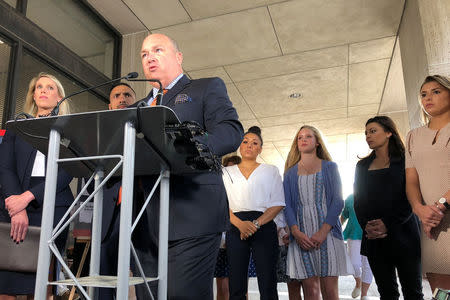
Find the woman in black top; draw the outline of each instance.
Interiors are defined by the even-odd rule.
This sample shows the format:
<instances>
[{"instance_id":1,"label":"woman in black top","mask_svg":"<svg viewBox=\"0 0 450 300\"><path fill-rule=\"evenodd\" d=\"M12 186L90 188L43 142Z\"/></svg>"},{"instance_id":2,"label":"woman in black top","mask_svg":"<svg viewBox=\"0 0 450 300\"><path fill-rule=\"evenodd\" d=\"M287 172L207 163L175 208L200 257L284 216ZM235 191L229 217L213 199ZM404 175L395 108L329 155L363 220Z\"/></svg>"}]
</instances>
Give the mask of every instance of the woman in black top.
<instances>
[{"instance_id":1,"label":"woman in black top","mask_svg":"<svg viewBox=\"0 0 450 300\"><path fill-rule=\"evenodd\" d=\"M421 277L420 246L419 226L416 216L413 214L405 193L405 172L404 145L392 120L385 116L378 116L367 120L366 125L366 140L372 152L366 157L360 160L356 167L354 193L354 207L359 222L364 231L361 246L361 253L367 257L378 287L381 299L398 299L399 295L396 277L396 269L402 288L404 299L423 299Z\"/></svg>"},{"instance_id":2,"label":"woman in black top","mask_svg":"<svg viewBox=\"0 0 450 300\"><path fill-rule=\"evenodd\" d=\"M0 197L0 222L6 222L11 224L11 241L19 244L27 239L28 225L41 226L46 168L45 164L46 160L45 156L15 133L11 131L7 131L0 146L0 184L2 189ZM39 73L39 75L33 78L30 83L24 107L25 112L37 118L47 116L65 95L64 90L59 80L51 74ZM6 270L0 270L0 300L15 300L17 295L27 295L27 299L32 299L35 289L36 273L30 272L18 272ZM57 181L54 217L54 226L58 223L72 203L74 199L69 186L72 177L59 167ZM54 242L62 255L68 232L68 227ZM67 114L70 110L67 102L61 102L59 114ZM49 276L51 281L55 270L51 267Z\"/></svg>"}]
</instances>

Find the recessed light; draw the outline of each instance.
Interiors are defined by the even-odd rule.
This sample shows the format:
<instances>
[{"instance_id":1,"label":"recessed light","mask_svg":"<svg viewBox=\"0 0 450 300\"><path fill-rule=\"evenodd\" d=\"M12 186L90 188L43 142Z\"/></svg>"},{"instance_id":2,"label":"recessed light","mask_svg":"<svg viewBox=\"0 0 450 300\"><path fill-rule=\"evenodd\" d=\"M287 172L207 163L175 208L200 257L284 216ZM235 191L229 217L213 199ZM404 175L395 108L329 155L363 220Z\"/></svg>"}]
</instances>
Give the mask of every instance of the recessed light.
<instances>
[{"instance_id":1,"label":"recessed light","mask_svg":"<svg viewBox=\"0 0 450 300\"><path fill-rule=\"evenodd\" d=\"M289 98L296 99L302 98L303 97L302 93L295 92L297 93L293 93L289 95Z\"/></svg>"},{"instance_id":2,"label":"recessed light","mask_svg":"<svg viewBox=\"0 0 450 300\"><path fill-rule=\"evenodd\" d=\"M0 44L3 44L4 43L0 38Z\"/></svg>"}]
</instances>

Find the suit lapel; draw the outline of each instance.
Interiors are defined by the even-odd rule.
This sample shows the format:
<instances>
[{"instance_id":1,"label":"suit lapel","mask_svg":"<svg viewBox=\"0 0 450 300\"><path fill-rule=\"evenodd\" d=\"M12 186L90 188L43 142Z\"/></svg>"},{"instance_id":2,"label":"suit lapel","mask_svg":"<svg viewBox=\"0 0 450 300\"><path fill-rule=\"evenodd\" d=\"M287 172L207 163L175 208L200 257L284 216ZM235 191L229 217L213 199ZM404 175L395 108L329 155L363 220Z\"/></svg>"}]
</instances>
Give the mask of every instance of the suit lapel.
<instances>
[{"instance_id":1,"label":"suit lapel","mask_svg":"<svg viewBox=\"0 0 450 300\"><path fill-rule=\"evenodd\" d=\"M28 158L26 164L25 162L24 167L22 171L21 178L22 185L23 187L28 189L36 155L37 150L34 148L29 144L21 139L17 139L15 140L19 143L17 146L19 150L18 157L23 157Z\"/></svg>"},{"instance_id":2,"label":"suit lapel","mask_svg":"<svg viewBox=\"0 0 450 300\"><path fill-rule=\"evenodd\" d=\"M153 89L151 89L148 95L143 99L140 101L144 100L147 104L149 102L149 98L150 100L153 96ZM131 107L135 106L139 101L137 101L132 105L131 106Z\"/></svg>"},{"instance_id":3,"label":"suit lapel","mask_svg":"<svg viewBox=\"0 0 450 300\"><path fill-rule=\"evenodd\" d=\"M173 102L174 97L178 95L191 81L190 80L186 75L183 75L175 85L170 89L167 92L163 97L162 105L167 106L171 102Z\"/></svg>"}]
</instances>

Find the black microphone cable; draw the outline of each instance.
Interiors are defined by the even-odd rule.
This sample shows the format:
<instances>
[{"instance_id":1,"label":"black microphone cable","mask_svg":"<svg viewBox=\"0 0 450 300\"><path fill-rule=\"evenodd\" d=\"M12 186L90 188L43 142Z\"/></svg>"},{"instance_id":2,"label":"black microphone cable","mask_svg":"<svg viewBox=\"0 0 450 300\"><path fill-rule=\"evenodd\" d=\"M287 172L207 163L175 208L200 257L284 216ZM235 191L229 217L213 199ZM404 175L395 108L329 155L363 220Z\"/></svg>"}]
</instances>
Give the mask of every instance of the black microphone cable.
<instances>
[{"instance_id":1,"label":"black microphone cable","mask_svg":"<svg viewBox=\"0 0 450 300\"><path fill-rule=\"evenodd\" d=\"M92 90L105 85L110 84L114 82L119 81L123 79L127 80L138 77L138 73L136 72L130 72L125 76L111 80L95 86L87 88L77 92L71 94L63 98L59 101L54 109L50 112L50 116L55 116L59 114L59 108L62 102L69 98L87 91Z\"/></svg>"},{"instance_id":2,"label":"black microphone cable","mask_svg":"<svg viewBox=\"0 0 450 300\"><path fill-rule=\"evenodd\" d=\"M61 99L50 113L48 116L57 116L59 113L59 107L62 102L71 97L90 90L118 81L124 79L128 80L139 76L137 72L130 72L125 76L108 81L99 85L88 88L82 90L69 95ZM19 119L30 119L35 117L23 112L16 115L14 119L14 128L23 135L28 136L34 138L48 140L48 137L31 134L24 131L17 124Z\"/></svg>"},{"instance_id":3,"label":"black microphone cable","mask_svg":"<svg viewBox=\"0 0 450 300\"><path fill-rule=\"evenodd\" d=\"M28 136L34 138L48 140L48 137L36 135L31 134L24 131L19 127L21 126L17 126L18 120L23 119L34 119L34 117L24 112L17 114L14 119L14 128L22 134L26 136Z\"/></svg>"}]
</instances>

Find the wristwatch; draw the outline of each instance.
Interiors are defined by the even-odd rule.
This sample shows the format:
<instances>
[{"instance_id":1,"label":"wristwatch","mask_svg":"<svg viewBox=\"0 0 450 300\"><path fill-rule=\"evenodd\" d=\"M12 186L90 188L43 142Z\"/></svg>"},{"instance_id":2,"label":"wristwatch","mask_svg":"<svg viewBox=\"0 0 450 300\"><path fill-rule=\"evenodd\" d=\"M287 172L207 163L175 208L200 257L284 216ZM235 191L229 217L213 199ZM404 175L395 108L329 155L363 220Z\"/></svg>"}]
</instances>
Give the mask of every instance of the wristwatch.
<instances>
[{"instance_id":1,"label":"wristwatch","mask_svg":"<svg viewBox=\"0 0 450 300\"><path fill-rule=\"evenodd\" d=\"M257 227L255 228L260 229L260 225L258 221L257 220L253 220L252 223Z\"/></svg>"},{"instance_id":2,"label":"wristwatch","mask_svg":"<svg viewBox=\"0 0 450 300\"><path fill-rule=\"evenodd\" d=\"M446 209L450 209L450 205L447 201L446 198L443 197L439 199L438 202L443 205L444 205Z\"/></svg>"}]
</instances>

